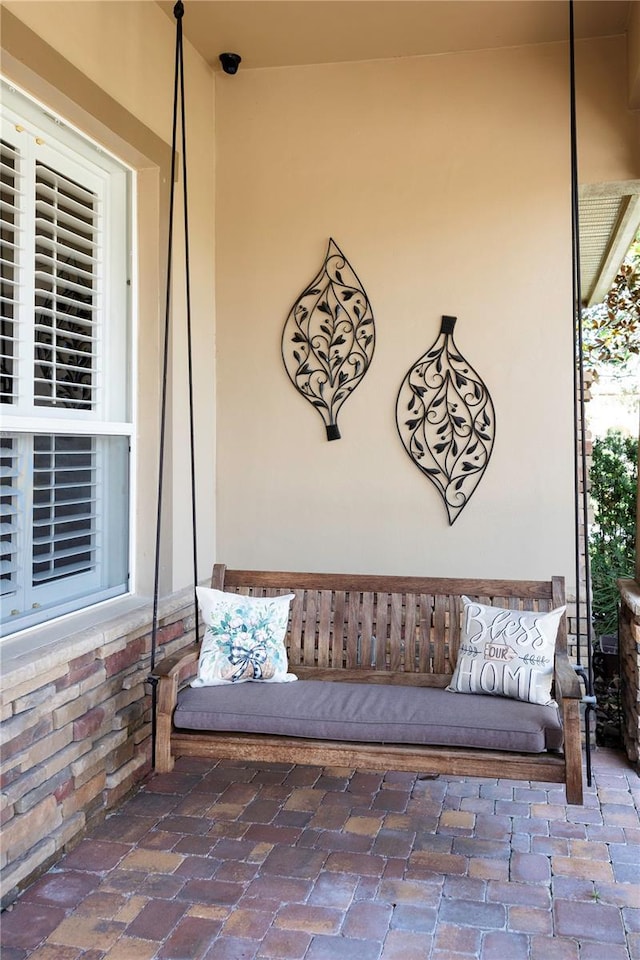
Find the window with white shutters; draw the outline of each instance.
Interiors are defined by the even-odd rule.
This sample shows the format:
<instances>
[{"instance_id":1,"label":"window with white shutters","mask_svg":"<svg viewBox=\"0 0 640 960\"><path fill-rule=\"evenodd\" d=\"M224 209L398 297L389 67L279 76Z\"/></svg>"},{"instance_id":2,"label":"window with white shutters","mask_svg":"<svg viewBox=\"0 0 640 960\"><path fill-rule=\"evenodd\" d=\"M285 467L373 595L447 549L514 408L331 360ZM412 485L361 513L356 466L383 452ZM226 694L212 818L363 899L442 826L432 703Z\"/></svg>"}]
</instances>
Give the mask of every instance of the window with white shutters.
<instances>
[{"instance_id":1,"label":"window with white shutters","mask_svg":"<svg viewBox=\"0 0 640 960\"><path fill-rule=\"evenodd\" d=\"M2 635L8 634L128 591L130 445L132 426L129 404L128 230L128 173L121 165L16 92L2 87L0 266L1 304L0 401L0 507Z\"/></svg>"}]
</instances>

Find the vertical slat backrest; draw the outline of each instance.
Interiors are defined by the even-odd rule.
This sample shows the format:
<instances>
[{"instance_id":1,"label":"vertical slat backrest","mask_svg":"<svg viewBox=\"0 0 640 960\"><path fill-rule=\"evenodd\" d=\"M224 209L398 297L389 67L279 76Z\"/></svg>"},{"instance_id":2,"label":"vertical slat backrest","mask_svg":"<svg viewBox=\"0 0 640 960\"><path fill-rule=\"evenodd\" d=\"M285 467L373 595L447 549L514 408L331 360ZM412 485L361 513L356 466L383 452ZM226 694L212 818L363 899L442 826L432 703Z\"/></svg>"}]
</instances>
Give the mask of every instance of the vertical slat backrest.
<instances>
[{"instance_id":1,"label":"vertical slat backrest","mask_svg":"<svg viewBox=\"0 0 640 960\"><path fill-rule=\"evenodd\" d=\"M399 674L446 676L453 671L458 653L462 623L462 596L483 603L515 610L532 610L544 613L565 603L563 578L557 577L550 581L492 581L420 578L378 577L226 570L223 565L216 565L211 584L218 589L254 596L275 596L293 592L287 640L290 665L342 670L388 671ZM566 623L563 617L558 638L558 649L566 649Z\"/></svg>"},{"instance_id":2,"label":"vertical slat backrest","mask_svg":"<svg viewBox=\"0 0 640 960\"><path fill-rule=\"evenodd\" d=\"M388 664L390 659L389 640L389 595L384 590L376 594L375 609L375 619L373 633L375 640L375 648L372 654L372 665L379 669L389 669Z\"/></svg>"},{"instance_id":3,"label":"vertical slat backrest","mask_svg":"<svg viewBox=\"0 0 640 960\"><path fill-rule=\"evenodd\" d=\"M294 590L294 599L292 602L289 623L288 646L288 653L290 661L294 663L301 662L302 651L303 619L305 595L305 590Z\"/></svg>"},{"instance_id":4,"label":"vertical slat backrest","mask_svg":"<svg viewBox=\"0 0 640 960\"><path fill-rule=\"evenodd\" d=\"M566 605L566 600L564 578L555 576L551 580L552 586L552 594L551 603L552 609L557 609ZM567 620L565 615L560 621L556 643L556 650L566 655L567 651Z\"/></svg>"},{"instance_id":5,"label":"vertical slat backrest","mask_svg":"<svg viewBox=\"0 0 640 960\"><path fill-rule=\"evenodd\" d=\"M345 591L341 590L334 592L334 600L333 615L331 627L330 652L330 665L334 668L340 669L345 667L346 663L346 648L345 639L347 627L347 612Z\"/></svg>"},{"instance_id":6,"label":"vertical slat backrest","mask_svg":"<svg viewBox=\"0 0 640 960\"><path fill-rule=\"evenodd\" d=\"M446 650L448 638L446 626L446 608L448 604L448 597L438 594L435 598L432 637L433 659L433 672L437 674L442 674L446 672Z\"/></svg>"},{"instance_id":7,"label":"vertical slat backrest","mask_svg":"<svg viewBox=\"0 0 640 960\"><path fill-rule=\"evenodd\" d=\"M404 631L403 646L398 669L406 672L410 672L416 669L415 656L415 640L417 632L418 620L418 610L415 596L411 594L401 595L401 609L404 609Z\"/></svg>"},{"instance_id":8,"label":"vertical slat backrest","mask_svg":"<svg viewBox=\"0 0 640 960\"><path fill-rule=\"evenodd\" d=\"M446 669L446 673L452 673L456 665L460 641L461 617L461 601L459 597L455 596L449 596L448 604L449 608L449 640L448 655Z\"/></svg>"},{"instance_id":9,"label":"vertical slat backrest","mask_svg":"<svg viewBox=\"0 0 640 960\"><path fill-rule=\"evenodd\" d=\"M320 593L318 617L317 663L319 667L325 668L330 666L330 644L332 632L331 629L331 615L332 597L331 592L325 590Z\"/></svg>"},{"instance_id":10,"label":"vertical slat backrest","mask_svg":"<svg viewBox=\"0 0 640 960\"><path fill-rule=\"evenodd\" d=\"M403 631L403 598L401 594L393 593L390 598L390 612L389 639L388 643L389 649L389 669L393 671L399 671L404 669L405 656L406 646ZM410 628L407 623L406 628L408 633Z\"/></svg>"},{"instance_id":11,"label":"vertical slat backrest","mask_svg":"<svg viewBox=\"0 0 640 960\"><path fill-rule=\"evenodd\" d=\"M374 663L375 652L374 625L374 594L370 591L365 591L362 596L359 633L360 637L359 652L357 666L370 668Z\"/></svg>"},{"instance_id":12,"label":"vertical slat backrest","mask_svg":"<svg viewBox=\"0 0 640 960\"><path fill-rule=\"evenodd\" d=\"M359 619L360 615L359 604L359 596L357 592L353 591L349 591L348 602L348 619L345 649L345 664L348 669L353 669L357 668L359 664L360 636Z\"/></svg>"},{"instance_id":13,"label":"vertical slat backrest","mask_svg":"<svg viewBox=\"0 0 640 960\"><path fill-rule=\"evenodd\" d=\"M430 595L420 593L418 603L418 614L416 635L417 653L416 661L417 663L417 671L421 673L430 673L430 643L432 608L432 599Z\"/></svg>"},{"instance_id":14,"label":"vertical slat backrest","mask_svg":"<svg viewBox=\"0 0 640 960\"><path fill-rule=\"evenodd\" d=\"M313 665L315 656L317 629L317 604L318 596L317 591L307 590L305 593L306 599L303 616L304 617L302 659L298 662L309 665Z\"/></svg>"}]
</instances>

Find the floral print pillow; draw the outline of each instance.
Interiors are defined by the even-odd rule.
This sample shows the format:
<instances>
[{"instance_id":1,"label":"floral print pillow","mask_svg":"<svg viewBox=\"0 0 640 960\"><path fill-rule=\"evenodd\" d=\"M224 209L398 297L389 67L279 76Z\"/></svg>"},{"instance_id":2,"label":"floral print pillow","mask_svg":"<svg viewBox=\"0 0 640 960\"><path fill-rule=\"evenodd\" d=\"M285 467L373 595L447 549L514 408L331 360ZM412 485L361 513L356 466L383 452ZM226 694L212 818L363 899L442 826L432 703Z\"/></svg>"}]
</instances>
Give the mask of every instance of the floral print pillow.
<instances>
[{"instance_id":1,"label":"floral print pillow","mask_svg":"<svg viewBox=\"0 0 640 960\"><path fill-rule=\"evenodd\" d=\"M285 682L296 680L296 675L288 673L287 653L284 641L287 629L290 603L295 594L264 598L243 596L197 586L196 591L205 626L205 632L201 647L197 677L191 682L194 687L246 682L246 681Z\"/></svg>"}]
</instances>

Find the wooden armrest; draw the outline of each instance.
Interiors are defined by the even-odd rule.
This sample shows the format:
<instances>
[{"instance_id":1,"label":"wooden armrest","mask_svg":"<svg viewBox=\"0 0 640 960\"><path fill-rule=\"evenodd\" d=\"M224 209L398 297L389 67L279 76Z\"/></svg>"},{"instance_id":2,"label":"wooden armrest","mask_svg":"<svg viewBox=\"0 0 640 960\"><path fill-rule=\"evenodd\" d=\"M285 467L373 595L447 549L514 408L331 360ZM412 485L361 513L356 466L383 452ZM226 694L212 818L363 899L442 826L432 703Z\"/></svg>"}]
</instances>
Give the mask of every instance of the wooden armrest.
<instances>
[{"instance_id":1,"label":"wooden armrest","mask_svg":"<svg viewBox=\"0 0 640 960\"><path fill-rule=\"evenodd\" d=\"M199 644L193 643L163 660L156 666L152 675L158 682L157 705L157 732L155 761L158 772L168 772L173 768L174 759L171 753L171 738L173 715L177 702L179 687L196 674L199 654Z\"/></svg>"},{"instance_id":2,"label":"wooden armrest","mask_svg":"<svg viewBox=\"0 0 640 960\"><path fill-rule=\"evenodd\" d=\"M193 643L174 654L162 660L155 668L152 675L158 679L165 677L169 678L180 677L187 668L193 665L197 665L199 654L199 644Z\"/></svg>"},{"instance_id":3,"label":"wooden armrest","mask_svg":"<svg viewBox=\"0 0 640 960\"><path fill-rule=\"evenodd\" d=\"M575 699L582 699L582 694L579 679L573 666L569 658L565 652L556 652L555 661L555 687L556 699L566 698Z\"/></svg>"}]
</instances>

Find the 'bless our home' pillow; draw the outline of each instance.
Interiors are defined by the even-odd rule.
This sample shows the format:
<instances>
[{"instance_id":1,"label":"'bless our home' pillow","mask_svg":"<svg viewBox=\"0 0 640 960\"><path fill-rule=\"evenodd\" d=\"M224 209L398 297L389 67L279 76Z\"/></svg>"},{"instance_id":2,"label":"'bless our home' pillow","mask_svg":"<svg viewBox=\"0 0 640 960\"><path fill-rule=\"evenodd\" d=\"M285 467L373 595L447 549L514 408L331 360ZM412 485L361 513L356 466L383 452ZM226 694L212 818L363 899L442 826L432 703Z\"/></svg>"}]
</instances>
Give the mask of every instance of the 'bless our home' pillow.
<instances>
[{"instance_id":1,"label":"'bless our home' pillow","mask_svg":"<svg viewBox=\"0 0 640 960\"><path fill-rule=\"evenodd\" d=\"M546 613L510 610L484 605L463 597L463 619L458 659L450 684L446 689L453 692L495 695L546 705L556 705L551 695L556 637L565 606Z\"/></svg>"},{"instance_id":2,"label":"'bless our home' pillow","mask_svg":"<svg viewBox=\"0 0 640 960\"><path fill-rule=\"evenodd\" d=\"M196 591L205 626L205 632L201 647L197 676L190 684L195 687L254 681L271 682L285 682L297 680L296 676L288 672L287 654L284 641L288 624L289 606L294 594L266 598L252 597L205 588L197 587Z\"/></svg>"}]
</instances>

